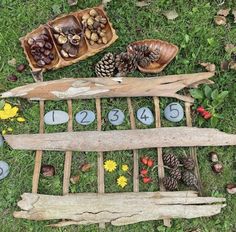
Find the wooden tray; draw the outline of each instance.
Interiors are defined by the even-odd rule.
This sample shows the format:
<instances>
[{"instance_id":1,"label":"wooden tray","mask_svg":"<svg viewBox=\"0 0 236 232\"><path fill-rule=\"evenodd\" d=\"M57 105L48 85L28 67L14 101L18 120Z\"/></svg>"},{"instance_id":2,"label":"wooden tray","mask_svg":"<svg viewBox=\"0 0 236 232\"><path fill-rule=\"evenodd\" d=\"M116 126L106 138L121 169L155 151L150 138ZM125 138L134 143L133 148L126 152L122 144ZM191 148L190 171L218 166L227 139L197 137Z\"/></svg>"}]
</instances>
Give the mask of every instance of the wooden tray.
<instances>
[{"instance_id":1,"label":"wooden tray","mask_svg":"<svg viewBox=\"0 0 236 232\"><path fill-rule=\"evenodd\" d=\"M99 6L99 7L90 8L80 11L61 16L55 19L50 21L46 25L41 25L36 29L29 33L24 37L20 38L21 45L23 49L29 64L33 72L59 69L60 68L76 63L81 60L83 60L89 57L94 55L99 52L108 47L118 39L118 38L106 13L103 8ZM85 36L83 37L79 48L79 52L75 58L63 58L59 51L60 45L57 44L53 35L51 27L54 26L64 26L62 27L71 26L80 32L82 28L82 16L86 13L92 9L95 9L98 13L107 19L107 23L105 28L106 32L107 40L108 40L107 44L96 44L91 46ZM29 38L37 39L41 33L46 33L49 37L50 42L53 44L53 48L52 52L54 56L54 59L52 63L43 67L38 67L30 52L30 48L27 42Z\"/></svg>"}]
</instances>

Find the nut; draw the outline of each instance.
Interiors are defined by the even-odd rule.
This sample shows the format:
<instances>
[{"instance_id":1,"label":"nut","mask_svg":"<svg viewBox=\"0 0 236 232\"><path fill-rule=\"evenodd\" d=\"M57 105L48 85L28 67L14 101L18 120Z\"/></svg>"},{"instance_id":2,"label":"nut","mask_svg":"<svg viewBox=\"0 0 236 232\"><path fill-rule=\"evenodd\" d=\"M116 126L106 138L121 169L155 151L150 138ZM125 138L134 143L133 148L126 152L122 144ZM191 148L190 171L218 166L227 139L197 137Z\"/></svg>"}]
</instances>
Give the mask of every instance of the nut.
<instances>
[{"instance_id":1,"label":"nut","mask_svg":"<svg viewBox=\"0 0 236 232\"><path fill-rule=\"evenodd\" d=\"M27 41L30 46L34 44L34 39L33 38L29 38L28 41Z\"/></svg>"},{"instance_id":2,"label":"nut","mask_svg":"<svg viewBox=\"0 0 236 232\"><path fill-rule=\"evenodd\" d=\"M107 23L107 19L104 17L103 16L100 20L100 23L105 24Z\"/></svg>"},{"instance_id":3,"label":"nut","mask_svg":"<svg viewBox=\"0 0 236 232\"><path fill-rule=\"evenodd\" d=\"M26 69L26 65L25 64L21 64L19 65L18 65L16 69L17 69L17 71L21 73Z\"/></svg>"},{"instance_id":4,"label":"nut","mask_svg":"<svg viewBox=\"0 0 236 232\"><path fill-rule=\"evenodd\" d=\"M15 75L11 75L7 77L7 80L11 82L16 82L18 79L19 78Z\"/></svg>"},{"instance_id":5,"label":"nut","mask_svg":"<svg viewBox=\"0 0 236 232\"><path fill-rule=\"evenodd\" d=\"M102 44L102 39L100 39L102 38L98 39L97 43L100 44Z\"/></svg>"},{"instance_id":6,"label":"nut","mask_svg":"<svg viewBox=\"0 0 236 232\"><path fill-rule=\"evenodd\" d=\"M91 9L89 13L91 15L89 16L96 17L98 15L97 11L93 9Z\"/></svg>"},{"instance_id":7,"label":"nut","mask_svg":"<svg viewBox=\"0 0 236 232\"><path fill-rule=\"evenodd\" d=\"M39 60L37 63L38 68L39 67L42 67L46 65L46 64L43 60Z\"/></svg>"},{"instance_id":8,"label":"nut","mask_svg":"<svg viewBox=\"0 0 236 232\"><path fill-rule=\"evenodd\" d=\"M68 41L67 37L63 35L59 35L58 39L57 37L57 42L60 44L64 44Z\"/></svg>"},{"instance_id":9,"label":"nut","mask_svg":"<svg viewBox=\"0 0 236 232\"><path fill-rule=\"evenodd\" d=\"M105 37L105 33L101 31L99 34L101 37Z\"/></svg>"},{"instance_id":10,"label":"nut","mask_svg":"<svg viewBox=\"0 0 236 232\"><path fill-rule=\"evenodd\" d=\"M60 52L61 54L64 58L68 58L69 56L67 52L62 49Z\"/></svg>"},{"instance_id":11,"label":"nut","mask_svg":"<svg viewBox=\"0 0 236 232\"><path fill-rule=\"evenodd\" d=\"M71 57L76 57L76 56L78 52L77 48L73 46L72 45L68 52L68 55Z\"/></svg>"},{"instance_id":12,"label":"nut","mask_svg":"<svg viewBox=\"0 0 236 232\"><path fill-rule=\"evenodd\" d=\"M100 27L100 23L95 21L93 25L93 27L95 30Z\"/></svg>"},{"instance_id":13,"label":"nut","mask_svg":"<svg viewBox=\"0 0 236 232\"><path fill-rule=\"evenodd\" d=\"M45 41L41 39L37 39L35 44L41 48L43 48L45 44Z\"/></svg>"},{"instance_id":14,"label":"nut","mask_svg":"<svg viewBox=\"0 0 236 232\"><path fill-rule=\"evenodd\" d=\"M68 51L69 51L71 47L70 43L66 43L62 45L62 49L66 52L68 53Z\"/></svg>"},{"instance_id":15,"label":"nut","mask_svg":"<svg viewBox=\"0 0 236 232\"><path fill-rule=\"evenodd\" d=\"M88 18L87 22L88 26L92 26L94 23L94 21L92 17Z\"/></svg>"},{"instance_id":16,"label":"nut","mask_svg":"<svg viewBox=\"0 0 236 232\"><path fill-rule=\"evenodd\" d=\"M91 40L95 42L98 41L99 38L98 37L97 33L92 33L91 36Z\"/></svg>"},{"instance_id":17,"label":"nut","mask_svg":"<svg viewBox=\"0 0 236 232\"><path fill-rule=\"evenodd\" d=\"M102 37L102 41L105 45L106 43L107 45L108 41L106 37Z\"/></svg>"},{"instance_id":18,"label":"nut","mask_svg":"<svg viewBox=\"0 0 236 232\"><path fill-rule=\"evenodd\" d=\"M86 13L82 16L82 20L86 21L89 17L90 19L90 17L89 13Z\"/></svg>"},{"instance_id":19,"label":"nut","mask_svg":"<svg viewBox=\"0 0 236 232\"><path fill-rule=\"evenodd\" d=\"M102 16L96 16L95 19L96 22L100 22L100 21L102 18Z\"/></svg>"},{"instance_id":20,"label":"nut","mask_svg":"<svg viewBox=\"0 0 236 232\"><path fill-rule=\"evenodd\" d=\"M41 174L46 177L53 176L55 175L55 170L54 166L45 164L43 166L42 164L41 170Z\"/></svg>"},{"instance_id":21,"label":"nut","mask_svg":"<svg viewBox=\"0 0 236 232\"><path fill-rule=\"evenodd\" d=\"M85 35L87 39L90 39L91 37L91 31L88 29L85 30Z\"/></svg>"},{"instance_id":22,"label":"nut","mask_svg":"<svg viewBox=\"0 0 236 232\"><path fill-rule=\"evenodd\" d=\"M217 162L218 163L214 163L212 166L213 171L216 173L221 173L223 170L223 165L221 163Z\"/></svg>"},{"instance_id":23,"label":"nut","mask_svg":"<svg viewBox=\"0 0 236 232\"><path fill-rule=\"evenodd\" d=\"M89 41L90 45L92 45L92 46L96 43L92 40Z\"/></svg>"},{"instance_id":24,"label":"nut","mask_svg":"<svg viewBox=\"0 0 236 232\"><path fill-rule=\"evenodd\" d=\"M46 42L45 44L45 48L51 50L53 47L51 43L50 42Z\"/></svg>"},{"instance_id":25,"label":"nut","mask_svg":"<svg viewBox=\"0 0 236 232\"><path fill-rule=\"evenodd\" d=\"M62 28L58 26L54 26L53 29L55 32L60 34L62 32Z\"/></svg>"},{"instance_id":26,"label":"nut","mask_svg":"<svg viewBox=\"0 0 236 232\"><path fill-rule=\"evenodd\" d=\"M218 162L218 157L216 152L211 152L209 153L210 159L211 161L215 163L216 162Z\"/></svg>"}]
</instances>

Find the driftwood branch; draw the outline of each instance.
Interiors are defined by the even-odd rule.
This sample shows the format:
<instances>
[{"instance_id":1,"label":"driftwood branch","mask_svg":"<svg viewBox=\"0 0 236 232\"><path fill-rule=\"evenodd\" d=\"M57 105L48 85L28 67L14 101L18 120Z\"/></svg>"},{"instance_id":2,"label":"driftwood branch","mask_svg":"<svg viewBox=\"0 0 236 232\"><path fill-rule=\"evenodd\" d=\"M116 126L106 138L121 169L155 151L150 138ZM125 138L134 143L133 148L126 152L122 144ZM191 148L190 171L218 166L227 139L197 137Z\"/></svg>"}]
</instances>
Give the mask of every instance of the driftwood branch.
<instances>
[{"instance_id":1,"label":"driftwood branch","mask_svg":"<svg viewBox=\"0 0 236 232\"><path fill-rule=\"evenodd\" d=\"M63 224L82 224L105 223L109 222L113 225L118 226L141 222L142 221L157 220L165 218L187 218L208 217L219 213L224 206L225 198L205 197L198 197L192 192L183 192L153 192L131 193L116 193L104 194L86 193L61 196L54 196L25 193L22 196L22 200L18 202L18 205L22 211L14 212L14 217L19 218L23 218L31 220L46 220L63 219L72 220Z\"/></svg>"},{"instance_id":2,"label":"driftwood branch","mask_svg":"<svg viewBox=\"0 0 236 232\"><path fill-rule=\"evenodd\" d=\"M76 99L80 98L82 99L120 97L132 97L149 96L172 97L189 102L193 102L194 99L189 96L184 96L176 93L186 87L196 87L200 84L205 83L214 83L207 79L215 75L214 73L206 72L204 73L174 75L151 78L88 78L64 79L52 81L35 83L16 88L1 94L1 98L14 97L20 97L32 100L47 100L70 99Z\"/></svg>"},{"instance_id":3,"label":"driftwood branch","mask_svg":"<svg viewBox=\"0 0 236 232\"><path fill-rule=\"evenodd\" d=\"M13 149L30 150L44 150L67 151L67 150L74 151L96 151L100 152L105 151L128 150L159 147L181 147L204 146L221 146L236 145L236 135L221 132L215 129L182 127L168 127L164 128L147 129L131 130L101 131L68 132L45 134L32 134L10 135L4 135L6 141Z\"/></svg>"}]
</instances>

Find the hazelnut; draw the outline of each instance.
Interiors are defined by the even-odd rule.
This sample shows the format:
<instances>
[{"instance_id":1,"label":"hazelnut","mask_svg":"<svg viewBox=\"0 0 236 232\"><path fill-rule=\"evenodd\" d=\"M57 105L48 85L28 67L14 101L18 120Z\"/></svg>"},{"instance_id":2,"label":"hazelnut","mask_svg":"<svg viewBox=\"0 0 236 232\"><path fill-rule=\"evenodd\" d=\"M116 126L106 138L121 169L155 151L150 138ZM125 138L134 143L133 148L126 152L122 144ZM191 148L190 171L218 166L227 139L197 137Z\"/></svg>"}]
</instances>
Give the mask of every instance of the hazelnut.
<instances>
[{"instance_id":1,"label":"hazelnut","mask_svg":"<svg viewBox=\"0 0 236 232\"><path fill-rule=\"evenodd\" d=\"M210 152L209 155L211 161L214 162L214 163L219 161L218 158L217 153L215 152Z\"/></svg>"},{"instance_id":2,"label":"hazelnut","mask_svg":"<svg viewBox=\"0 0 236 232\"><path fill-rule=\"evenodd\" d=\"M94 21L92 17L88 18L87 22L88 26L92 26L94 23Z\"/></svg>"},{"instance_id":3,"label":"hazelnut","mask_svg":"<svg viewBox=\"0 0 236 232\"><path fill-rule=\"evenodd\" d=\"M11 82L16 82L18 79L16 75L11 75L7 77L7 80Z\"/></svg>"},{"instance_id":4,"label":"hazelnut","mask_svg":"<svg viewBox=\"0 0 236 232\"><path fill-rule=\"evenodd\" d=\"M96 33L92 33L91 36L91 40L96 42L97 40L98 42L98 35Z\"/></svg>"},{"instance_id":5,"label":"hazelnut","mask_svg":"<svg viewBox=\"0 0 236 232\"><path fill-rule=\"evenodd\" d=\"M217 162L218 163L214 163L212 166L212 170L216 173L221 173L223 170L223 165L221 163Z\"/></svg>"},{"instance_id":6,"label":"hazelnut","mask_svg":"<svg viewBox=\"0 0 236 232\"><path fill-rule=\"evenodd\" d=\"M87 13L86 13L82 16L82 20L86 21L89 17L90 19L90 15Z\"/></svg>"},{"instance_id":7,"label":"hazelnut","mask_svg":"<svg viewBox=\"0 0 236 232\"><path fill-rule=\"evenodd\" d=\"M96 17L98 15L97 11L93 9L91 9L89 13L91 15L89 16Z\"/></svg>"},{"instance_id":8,"label":"hazelnut","mask_svg":"<svg viewBox=\"0 0 236 232\"><path fill-rule=\"evenodd\" d=\"M91 31L88 29L85 30L85 35L87 39L90 39L91 37Z\"/></svg>"},{"instance_id":9,"label":"hazelnut","mask_svg":"<svg viewBox=\"0 0 236 232\"><path fill-rule=\"evenodd\" d=\"M64 58L68 58L69 56L67 52L62 49L60 52L61 54Z\"/></svg>"},{"instance_id":10,"label":"hazelnut","mask_svg":"<svg viewBox=\"0 0 236 232\"><path fill-rule=\"evenodd\" d=\"M102 37L102 40L103 44L107 44L108 42L108 41L106 37Z\"/></svg>"},{"instance_id":11,"label":"hazelnut","mask_svg":"<svg viewBox=\"0 0 236 232\"><path fill-rule=\"evenodd\" d=\"M55 174L55 170L54 166L45 164L43 166L42 164L41 170L41 174L46 177L50 176L54 176Z\"/></svg>"}]
</instances>

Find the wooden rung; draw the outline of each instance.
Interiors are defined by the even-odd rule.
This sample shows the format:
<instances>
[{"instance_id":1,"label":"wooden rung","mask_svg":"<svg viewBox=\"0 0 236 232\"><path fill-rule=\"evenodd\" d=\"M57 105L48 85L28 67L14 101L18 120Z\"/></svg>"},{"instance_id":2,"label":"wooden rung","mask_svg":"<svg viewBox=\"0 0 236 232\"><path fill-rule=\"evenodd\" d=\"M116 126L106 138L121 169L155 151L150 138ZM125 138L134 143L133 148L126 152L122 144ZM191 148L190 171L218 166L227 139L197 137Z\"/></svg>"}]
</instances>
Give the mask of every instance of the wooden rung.
<instances>
[{"instance_id":1,"label":"wooden rung","mask_svg":"<svg viewBox=\"0 0 236 232\"><path fill-rule=\"evenodd\" d=\"M202 185L201 181L199 168L197 154L196 149L198 148L194 147L191 147L190 150L190 155L193 160L194 160L195 164L194 172L198 180L198 190L200 195L202 195ZM188 127L192 127L191 109L191 103L187 102L185 102L185 106L186 122Z\"/></svg>"},{"instance_id":2,"label":"wooden rung","mask_svg":"<svg viewBox=\"0 0 236 232\"><path fill-rule=\"evenodd\" d=\"M32 193L37 193L38 189L39 178L40 174L41 165L42 157L43 152L41 150L37 150L39 151L36 151L35 161L33 177L32 184ZM42 99L40 102L40 126L39 133L44 133L44 102Z\"/></svg>"},{"instance_id":3,"label":"wooden rung","mask_svg":"<svg viewBox=\"0 0 236 232\"><path fill-rule=\"evenodd\" d=\"M69 193L70 178L71 172L72 156L72 152L70 151L66 151L65 158L64 169L63 186L63 195L65 195ZM72 104L72 100L67 100L68 110L69 119L68 124L68 132L72 132L73 130L73 113Z\"/></svg>"},{"instance_id":4,"label":"wooden rung","mask_svg":"<svg viewBox=\"0 0 236 232\"><path fill-rule=\"evenodd\" d=\"M162 179L164 178L165 174L163 160L162 156L163 152L161 147L157 148L157 150L158 158L157 156L158 164L158 174L160 190L163 191L165 191L165 188L163 184ZM153 97L155 110L156 124L156 128L160 128L161 126L161 119L160 106L160 102L158 97ZM167 227L171 227L171 220L169 218L165 218L163 221L165 226Z\"/></svg>"},{"instance_id":5,"label":"wooden rung","mask_svg":"<svg viewBox=\"0 0 236 232\"><path fill-rule=\"evenodd\" d=\"M138 150L133 150L133 191L135 192L139 192L139 172L138 155ZM135 118L133 109L132 105L131 98L127 98L128 107L130 118L131 128L132 130L136 129L135 122Z\"/></svg>"},{"instance_id":6,"label":"wooden rung","mask_svg":"<svg viewBox=\"0 0 236 232\"><path fill-rule=\"evenodd\" d=\"M103 152L98 152L98 157L97 161L98 165L98 174L97 172L98 178L98 193L105 193L104 175L104 169L103 165L104 161L104 157ZM101 102L100 98L96 98L96 102L97 120L97 130L100 131L102 130L102 123L101 106ZM99 224L99 228L104 229L105 229L105 223L101 222Z\"/></svg>"}]
</instances>

